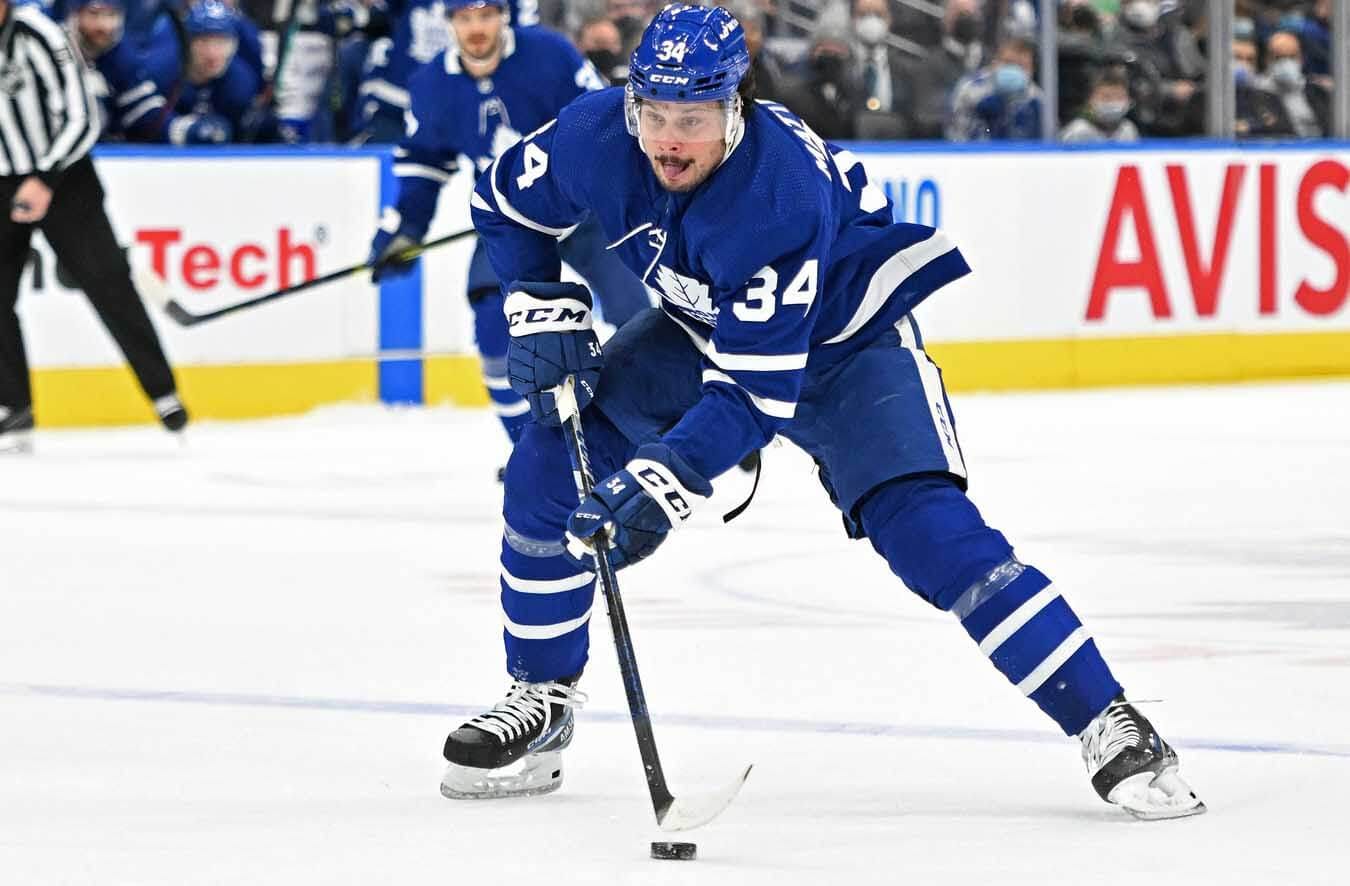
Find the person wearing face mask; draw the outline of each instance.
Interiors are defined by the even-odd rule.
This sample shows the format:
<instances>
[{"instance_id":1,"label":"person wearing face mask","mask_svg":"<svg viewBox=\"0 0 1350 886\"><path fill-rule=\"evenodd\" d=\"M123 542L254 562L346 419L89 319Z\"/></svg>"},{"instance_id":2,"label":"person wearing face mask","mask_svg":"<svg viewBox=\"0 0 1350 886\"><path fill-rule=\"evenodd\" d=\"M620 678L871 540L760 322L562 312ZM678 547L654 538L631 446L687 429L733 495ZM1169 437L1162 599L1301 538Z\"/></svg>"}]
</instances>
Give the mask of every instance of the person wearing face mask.
<instances>
[{"instance_id":1,"label":"person wearing face mask","mask_svg":"<svg viewBox=\"0 0 1350 886\"><path fill-rule=\"evenodd\" d=\"M620 32L611 19L604 17L596 17L583 22L577 31L574 42L577 48L606 80L609 85L619 85L627 80L627 62L622 53L623 44Z\"/></svg>"},{"instance_id":2,"label":"person wearing face mask","mask_svg":"<svg viewBox=\"0 0 1350 886\"><path fill-rule=\"evenodd\" d=\"M1199 135L1200 131L1191 131L1197 123L1189 109L1204 73L1202 58L1191 30L1184 26L1183 16L1173 14L1163 17L1160 0L1125 0L1121 7L1118 24L1108 42L1108 49L1131 58L1129 69L1131 92L1135 105L1135 116L1145 134L1163 136Z\"/></svg>"},{"instance_id":3,"label":"person wearing face mask","mask_svg":"<svg viewBox=\"0 0 1350 886\"><path fill-rule=\"evenodd\" d=\"M1039 139L1041 135L1041 118L1044 96L1041 90L1031 79L1035 55L1035 46L1022 38L1006 38L1000 45L992 63L958 84L952 97L952 112L946 128L946 136L949 141L1023 140Z\"/></svg>"},{"instance_id":4,"label":"person wearing face mask","mask_svg":"<svg viewBox=\"0 0 1350 886\"><path fill-rule=\"evenodd\" d=\"M1277 95L1290 121L1294 134L1301 138L1322 138L1330 131L1331 103L1330 93L1319 83L1304 77L1302 53L1298 38L1294 34L1281 31L1271 36L1266 45L1266 69L1263 81L1266 88Z\"/></svg>"},{"instance_id":5,"label":"person wearing face mask","mask_svg":"<svg viewBox=\"0 0 1350 886\"><path fill-rule=\"evenodd\" d=\"M1130 108L1128 82L1121 72L1109 70L1098 77L1080 114L1060 131L1060 141L1068 143L1084 143L1109 141L1120 142L1133 142L1139 139L1138 129L1126 116Z\"/></svg>"},{"instance_id":6,"label":"person wearing face mask","mask_svg":"<svg viewBox=\"0 0 1350 886\"><path fill-rule=\"evenodd\" d=\"M980 37L985 27L978 0L947 0L942 21L943 33L940 41L916 61L906 65L906 78L911 98L907 108L901 109L907 116L907 129L911 138L940 139L944 137L949 98L958 81L979 69L984 61L986 53Z\"/></svg>"},{"instance_id":7,"label":"person wearing face mask","mask_svg":"<svg viewBox=\"0 0 1350 886\"><path fill-rule=\"evenodd\" d=\"M898 50L887 44L886 39L890 34L891 14L886 0L854 0L852 22L859 58L862 107L855 122L857 138L875 140L900 139L908 136L906 121L901 112L912 104L903 61Z\"/></svg>"},{"instance_id":8,"label":"person wearing face mask","mask_svg":"<svg viewBox=\"0 0 1350 886\"><path fill-rule=\"evenodd\" d=\"M646 0L606 0L605 15L614 23L620 34L622 41L622 54L626 58L636 46L649 17Z\"/></svg>"},{"instance_id":9,"label":"person wearing face mask","mask_svg":"<svg viewBox=\"0 0 1350 886\"><path fill-rule=\"evenodd\" d=\"M804 72L785 90L784 103L802 118L821 137L830 140L855 138L855 115L863 106L861 86L853 56L853 44L849 14L846 8L831 5L817 19Z\"/></svg>"}]
</instances>

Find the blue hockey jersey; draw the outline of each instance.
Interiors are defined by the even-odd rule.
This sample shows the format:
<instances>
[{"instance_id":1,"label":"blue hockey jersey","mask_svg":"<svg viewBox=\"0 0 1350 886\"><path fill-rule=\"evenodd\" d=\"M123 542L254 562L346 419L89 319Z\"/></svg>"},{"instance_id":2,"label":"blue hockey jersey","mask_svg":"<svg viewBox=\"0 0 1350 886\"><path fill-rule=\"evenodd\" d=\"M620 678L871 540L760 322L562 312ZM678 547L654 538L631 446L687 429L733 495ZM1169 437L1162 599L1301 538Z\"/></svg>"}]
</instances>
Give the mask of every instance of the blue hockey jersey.
<instances>
[{"instance_id":1,"label":"blue hockey jersey","mask_svg":"<svg viewBox=\"0 0 1350 886\"><path fill-rule=\"evenodd\" d=\"M401 111L410 108L409 81L414 71L454 43L448 13L443 0L386 0L384 7L390 23L391 33L389 38L375 41L359 93L361 99ZM517 29L539 23L538 0L512 0L507 4L511 25Z\"/></svg>"},{"instance_id":2,"label":"blue hockey jersey","mask_svg":"<svg viewBox=\"0 0 1350 886\"><path fill-rule=\"evenodd\" d=\"M891 204L881 189L870 183L858 157L824 142L784 106L760 101L751 111L742 141L709 179L689 194L665 192L625 124L622 87L579 98L549 123L500 156L478 182L472 201L474 222L500 280L556 281L561 270L556 237L589 211L596 216L624 263L659 297L662 309L682 328L703 355L702 398L663 439L703 476L714 477L730 467L752 446L762 446L795 415L807 362L818 368L857 351L900 320L932 292L969 271L960 253L942 233L926 226L892 223Z\"/></svg>"},{"instance_id":3,"label":"blue hockey jersey","mask_svg":"<svg viewBox=\"0 0 1350 886\"><path fill-rule=\"evenodd\" d=\"M123 39L94 59L93 68L100 80L96 88L103 110L103 139L123 138L134 141L163 141L169 115L165 108L165 99L149 74L139 54L129 40Z\"/></svg>"},{"instance_id":4,"label":"blue hockey jersey","mask_svg":"<svg viewBox=\"0 0 1350 886\"><path fill-rule=\"evenodd\" d=\"M252 58L250 53L237 51L222 75L208 83L197 85L190 83L182 74L181 42L172 30L157 35L155 43L146 55L145 62L149 74L170 105L170 111L179 114L213 114L225 118L238 134L264 84L260 63ZM246 44L242 38L239 43L241 50Z\"/></svg>"},{"instance_id":5,"label":"blue hockey jersey","mask_svg":"<svg viewBox=\"0 0 1350 886\"><path fill-rule=\"evenodd\" d=\"M446 49L414 74L410 83L411 104L405 136L395 151L394 173L400 178L399 210L405 231L418 238L424 235L435 210L440 188L456 170L457 156L467 154L478 172L484 170L500 152L520 140L521 136L554 118L565 105L586 91L604 87L593 67L560 35L541 28L515 29L503 29L503 52L499 66L490 77L475 78L462 71L455 49Z\"/></svg>"}]
</instances>

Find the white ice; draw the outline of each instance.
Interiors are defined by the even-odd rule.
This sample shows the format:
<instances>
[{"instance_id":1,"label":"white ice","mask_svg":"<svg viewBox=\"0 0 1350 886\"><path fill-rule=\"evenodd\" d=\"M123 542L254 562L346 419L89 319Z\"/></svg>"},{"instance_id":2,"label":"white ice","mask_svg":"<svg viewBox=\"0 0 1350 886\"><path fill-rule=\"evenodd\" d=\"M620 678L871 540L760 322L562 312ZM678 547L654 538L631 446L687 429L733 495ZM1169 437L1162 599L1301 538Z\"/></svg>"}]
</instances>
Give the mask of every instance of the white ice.
<instances>
[{"instance_id":1,"label":"white ice","mask_svg":"<svg viewBox=\"0 0 1350 886\"><path fill-rule=\"evenodd\" d=\"M526 801L446 801L437 793L444 733L504 692L496 571L502 437L487 412L340 407L297 419L195 425L185 448L155 428L38 433L35 455L0 457L0 884L445 884L1240 883L1345 883L1350 848L1350 418L1350 382L954 398L976 501L1024 557L1049 572L1083 617L1129 691L1180 752L1184 773L1211 807L1201 818L1141 824L1096 799L1071 741L989 666L952 617L931 609L894 580L866 542L848 542L804 458L787 446L770 449L759 498L740 520L723 528L711 506L651 561L620 574L665 767L675 792L714 789L754 762L749 783L723 817L691 835L701 855L694 863L648 859L654 826L602 607L597 604L585 708L559 793ZM735 505L740 487L719 492L720 507Z\"/></svg>"}]
</instances>

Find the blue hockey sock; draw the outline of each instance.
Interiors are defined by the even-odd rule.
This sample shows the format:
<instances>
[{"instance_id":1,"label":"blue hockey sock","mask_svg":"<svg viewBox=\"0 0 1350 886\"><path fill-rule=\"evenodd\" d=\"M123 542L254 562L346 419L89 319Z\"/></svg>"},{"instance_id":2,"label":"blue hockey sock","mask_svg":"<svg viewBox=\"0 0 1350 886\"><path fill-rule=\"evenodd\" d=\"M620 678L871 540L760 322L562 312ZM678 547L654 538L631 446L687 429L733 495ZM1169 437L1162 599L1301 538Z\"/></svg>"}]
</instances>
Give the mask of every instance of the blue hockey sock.
<instances>
[{"instance_id":1,"label":"blue hockey sock","mask_svg":"<svg viewBox=\"0 0 1350 886\"><path fill-rule=\"evenodd\" d=\"M501 595L507 668L515 678L529 682L554 680L581 672L588 655L588 622L594 597L595 576L563 555L566 520L579 501L561 430L532 423L526 427L506 466L503 515L506 523L501 551ZM609 421L592 409L583 414L592 466L598 476L608 476L627 458L631 445Z\"/></svg>"},{"instance_id":2,"label":"blue hockey sock","mask_svg":"<svg viewBox=\"0 0 1350 886\"><path fill-rule=\"evenodd\" d=\"M469 301L474 313L475 338L481 359L483 379L493 408L512 442L518 441L525 426L531 419L528 402L511 388L508 380L506 355L509 343L509 332L503 309L504 300L500 288L476 290L470 294Z\"/></svg>"},{"instance_id":3,"label":"blue hockey sock","mask_svg":"<svg viewBox=\"0 0 1350 886\"><path fill-rule=\"evenodd\" d=\"M1042 573L1017 562L1005 537L987 525L965 493L947 476L901 478L879 487L860 505L860 519L873 545L907 586L939 609L953 611L997 669L1030 698L1068 734L1077 734L1122 691L1079 619Z\"/></svg>"}]
</instances>

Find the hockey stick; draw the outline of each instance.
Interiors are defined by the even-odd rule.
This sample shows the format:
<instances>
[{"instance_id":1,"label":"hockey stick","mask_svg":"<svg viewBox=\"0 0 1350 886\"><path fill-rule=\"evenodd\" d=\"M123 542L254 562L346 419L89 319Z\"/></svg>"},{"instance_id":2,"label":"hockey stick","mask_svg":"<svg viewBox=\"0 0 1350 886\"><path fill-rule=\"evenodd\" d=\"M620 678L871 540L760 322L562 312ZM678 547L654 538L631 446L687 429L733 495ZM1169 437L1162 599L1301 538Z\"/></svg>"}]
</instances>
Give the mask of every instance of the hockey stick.
<instances>
[{"instance_id":1,"label":"hockey stick","mask_svg":"<svg viewBox=\"0 0 1350 886\"><path fill-rule=\"evenodd\" d=\"M675 798L668 789L659 757L650 716L641 683L632 640L614 572L608 557L608 533L602 529L595 537L594 554L597 572L606 602L621 674L657 823L665 831L689 830L706 824L718 815L733 801L753 767L749 765L733 782L714 793ZM554 392L572 466L579 499L583 501L591 494L594 482L574 389L575 379L571 375Z\"/></svg>"},{"instance_id":2,"label":"hockey stick","mask_svg":"<svg viewBox=\"0 0 1350 886\"><path fill-rule=\"evenodd\" d=\"M189 311L169 293L162 280L157 274L144 270L136 274L136 281L142 294L150 297L172 319L181 326L190 327L354 275L373 268L371 263L363 262L287 287L231 305L197 315ZM428 250L463 239L475 233L472 228L409 247L397 256L398 262L410 261Z\"/></svg>"}]
</instances>

